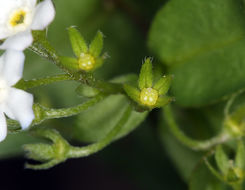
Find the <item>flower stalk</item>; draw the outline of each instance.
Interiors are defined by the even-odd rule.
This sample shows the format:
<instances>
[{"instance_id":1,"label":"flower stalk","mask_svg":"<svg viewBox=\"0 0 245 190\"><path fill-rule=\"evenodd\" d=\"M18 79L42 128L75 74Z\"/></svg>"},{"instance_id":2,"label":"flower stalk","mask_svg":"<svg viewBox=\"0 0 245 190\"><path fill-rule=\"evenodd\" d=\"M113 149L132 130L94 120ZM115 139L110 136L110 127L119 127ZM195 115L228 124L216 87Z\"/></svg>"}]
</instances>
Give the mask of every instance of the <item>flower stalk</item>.
<instances>
[{"instance_id":1,"label":"flower stalk","mask_svg":"<svg viewBox=\"0 0 245 190\"><path fill-rule=\"evenodd\" d=\"M35 135L51 140L54 144L46 144L42 143L34 144L28 144L24 146L24 150L27 152L26 156L31 159L41 162L41 164L37 164L35 165L26 163L26 168L35 169L37 170L50 168L68 159L72 158L76 158L85 157L98 152L110 144L114 139L128 120L131 114L132 109L129 105L124 112L121 118L115 126L103 139L96 143L83 147L75 147L70 145L57 131L49 129L38 129L33 131Z\"/></svg>"},{"instance_id":2,"label":"flower stalk","mask_svg":"<svg viewBox=\"0 0 245 190\"><path fill-rule=\"evenodd\" d=\"M177 124L173 114L171 106L167 106L163 108L163 114L166 121L167 125L172 133L181 143L190 148L194 150L207 150L216 145L221 144L231 139L231 136L227 133L222 131L221 133L214 137L210 139L206 140L196 140L189 137L185 135L183 131L179 128L178 124Z\"/></svg>"}]
</instances>

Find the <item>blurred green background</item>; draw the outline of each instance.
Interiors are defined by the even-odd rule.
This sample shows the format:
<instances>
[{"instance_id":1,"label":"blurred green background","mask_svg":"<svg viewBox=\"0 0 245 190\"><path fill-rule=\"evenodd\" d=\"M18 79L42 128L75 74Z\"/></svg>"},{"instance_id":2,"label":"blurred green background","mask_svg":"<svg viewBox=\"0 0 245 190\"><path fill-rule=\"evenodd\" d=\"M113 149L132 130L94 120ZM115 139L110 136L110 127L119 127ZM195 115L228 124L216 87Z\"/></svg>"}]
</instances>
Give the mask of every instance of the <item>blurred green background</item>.
<instances>
[{"instance_id":1,"label":"blurred green background","mask_svg":"<svg viewBox=\"0 0 245 190\"><path fill-rule=\"evenodd\" d=\"M9 135L6 141L0 144L0 157L2 160L0 164L1 173L6 179L2 186L4 190L14 189L18 186L22 189L30 188L39 181L44 182L34 189L49 189L47 185L51 183L53 189L97 189L130 189L149 190L176 189L180 190L188 189L182 180L184 179L176 173L176 169L173 164L169 159L162 146L160 137L157 130L157 116L161 114L161 111L155 111L150 114L147 120L140 125L139 128L128 136L121 139L94 156L88 158L76 160L70 160L48 171L31 171L23 170L23 161L21 146L25 143L37 141L24 132L17 135ZM103 67L96 71L95 75L99 78L110 79L123 74L132 73L138 73L143 59L147 56L152 56L147 47L147 38L150 25L152 20L158 9L164 5L165 1L161 0L68 0L53 0L56 7L56 17L54 21L48 29L48 38L53 45L60 54L68 56L73 56L67 33L66 28L73 25L77 27L88 41L92 40L97 31L100 30L105 34L105 42L104 51L108 53L109 57L106 61ZM39 102L45 106L58 108L75 105L83 100L74 93L74 89L79 85L73 82L65 82L35 89L29 91L35 95L35 102ZM46 76L58 74L63 72L50 63L27 50L26 51L26 60L24 74L25 79L39 78ZM66 138L74 140L73 136L80 136L76 132L77 118L74 117L57 121L52 120L41 125L46 126L55 127L61 129ZM77 138L73 143L81 146L81 143ZM23 178L28 178L27 184L22 182ZM180 146L177 142L169 142L174 145ZM10 180L16 181L15 185L10 183ZM7 180L7 175L11 177ZM190 162L187 160L184 164Z\"/></svg>"}]
</instances>

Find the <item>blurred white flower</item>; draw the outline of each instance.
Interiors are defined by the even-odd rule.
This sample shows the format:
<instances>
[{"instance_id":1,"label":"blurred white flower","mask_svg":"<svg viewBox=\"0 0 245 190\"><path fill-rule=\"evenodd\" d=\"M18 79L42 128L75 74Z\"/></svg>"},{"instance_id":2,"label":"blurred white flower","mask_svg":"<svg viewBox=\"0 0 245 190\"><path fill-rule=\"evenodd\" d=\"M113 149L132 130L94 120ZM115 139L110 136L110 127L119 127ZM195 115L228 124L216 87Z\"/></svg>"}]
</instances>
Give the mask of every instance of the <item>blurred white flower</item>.
<instances>
[{"instance_id":1,"label":"blurred white flower","mask_svg":"<svg viewBox=\"0 0 245 190\"><path fill-rule=\"evenodd\" d=\"M7 134L7 126L6 119L4 113L10 118L19 121L22 129L26 129L30 125L34 118L34 113L32 109L33 103L33 96L25 91L11 87L14 85L22 78L22 74L24 65L24 61L25 57L23 52L12 50L7 50L0 58L0 141L4 140Z\"/></svg>"},{"instance_id":2,"label":"blurred white flower","mask_svg":"<svg viewBox=\"0 0 245 190\"><path fill-rule=\"evenodd\" d=\"M46 0L38 4L37 4L36 0L0 0L0 40L6 39L0 47L0 49L12 49L21 51L25 49L30 46L33 40L31 30L42 30L46 28L53 20L55 15L55 11L54 6L51 0Z\"/></svg>"}]
</instances>

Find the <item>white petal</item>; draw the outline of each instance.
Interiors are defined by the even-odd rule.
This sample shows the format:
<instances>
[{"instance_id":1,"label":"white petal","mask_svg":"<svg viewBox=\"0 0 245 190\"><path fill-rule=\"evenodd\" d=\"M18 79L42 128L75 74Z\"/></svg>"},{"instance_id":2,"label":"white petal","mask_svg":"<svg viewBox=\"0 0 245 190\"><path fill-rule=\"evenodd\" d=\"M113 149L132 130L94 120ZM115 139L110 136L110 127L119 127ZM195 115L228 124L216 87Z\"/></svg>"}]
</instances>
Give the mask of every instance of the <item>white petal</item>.
<instances>
[{"instance_id":1,"label":"white petal","mask_svg":"<svg viewBox=\"0 0 245 190\"><path fill-rule=\"evenodd\" d=\"M0 109L8 116L8 118L15 120L16 120L16 119L13 113L12 114L12 110L10 110L10 108L5 104L7 103L3 104L2 104Z\"/></svg>"},{"instance_id":2,"label":"white petal","mask_svg":"<svg viewBox=\"0 0 245 190\"><path fill-rule=\"evenodd\" d=\"M14 50L7 50L3 55L3 64L1 70L1 77L6 81L9 86L12 86L18 82L22 77L23 69L24 65L24 61L25 57L23 52ZM1 64L1 60L0 62Z\"/></svg>"},{"instance_id":3,"label":"white petal","mask_svg":"<svg viewBox=\"0 0 245 190\"><path fill-rule=\"evenodd\" d=\"M53 20L55 16L55 9L53 4L51 0L45 0L37 5L35 14L31 28L31 29L36 30L42 30L46 28Z\"/></svg>"},{"instance_id":4,"label":"white petal","mask_svg":"<svg viewBox=\"0 0 245 190\"><path fill-rule=\"evenodd\" d=\"M32 109L33 103L33 98L32 94L30 94L22 90L11 88L10 91L8 99L6 103L6 104L11 112L15 119L20 122L22 129L26 129L32 122L35 117ZM6 114L9 116L7 112Z\"/></svg>"},{"instance_id":5,"label":"white petal","mask_svg":"<svg viewBox=\"0 0 245 190\"><path fill-rule=\"evenodd\" d=\"M7 29L5 24L0 24L0 39L4 39L10 36L11 36L12 33Z\"/></svg>"},{"instance_id":6,"label":"white petal","mask_svg":"<svg viewBox=\"0 0 245 190\"><path fill-rule=\"evenodd\" d=\"M3 112L0 112L0 142L4 140L6 138L7 134L7 125L5 116Z\"/></svg>"},{"instance_id":7,"label":"white petal","mask_svg":"<svg viewBox=\"0 0 245 190\"><path fill-rule=\"evenodd\" d=\"M30 6L28 7L34 8L36 4L37 0L24 0L24 4Z\"/></svg>"},{"instance_id":8,"label":"white petal","mask_svg":"<svg viewBox=\"0 0 245 190\"><path fill-rule=\"evenodd\" d=\"M33 41L33 37L32 36L31 31L24 31L26 32L22 32L8 38L0 45L0 49L5 49L3 50L10 49L21 51L22 51L31 45Z\"/></svg>"}]
</instances>

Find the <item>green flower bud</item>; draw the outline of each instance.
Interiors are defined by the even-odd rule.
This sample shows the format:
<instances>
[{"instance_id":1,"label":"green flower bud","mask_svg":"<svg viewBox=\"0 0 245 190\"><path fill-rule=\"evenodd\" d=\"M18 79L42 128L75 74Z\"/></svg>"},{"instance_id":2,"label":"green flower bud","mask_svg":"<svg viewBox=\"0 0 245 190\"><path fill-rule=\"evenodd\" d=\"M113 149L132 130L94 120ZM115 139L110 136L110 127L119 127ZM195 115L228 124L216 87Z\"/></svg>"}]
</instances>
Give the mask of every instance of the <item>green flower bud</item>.
<instances>
[{"instance_id":1,"label":"green flower bud","mask_svg":"<svg viewBox=\"0 0 245 190\"><path fill-rule=\"evenodd\" d=\"M40 144L28 144L23 146L24 151L27 152L26 155L29 159L31 159L42 162L47 161L53 159L54 155L54 151L52 145L44 144L38 143Z\"/></svg>"},{"instance_id":2,"label":"green flower bud","mask_svg":"<svg viewBox=\"0 0 245 190\"><path fill-rule=\"evenodd\" d=\"M240 183L242 182L244 177L243 172L240 168L229 168L229 169L225 177L225 181L227 181L227 183L231 184L236 183Z\"/></svg>"},{"instance_id":3,"label":"green flower bud","mask_svg":"<svg viewBox=\"0 0 245 190\"><path fill-rule=\"evenodd\" d=\"M217 167L219 171L212 167L212 166L206 159L206 163L211 172L220 179L224 181L226 183L232 186L241 185L244 179L244 175L245 169L244 171L245 161L245 150L244 145L242 141L239 141L238 144L236 153L235 158L235 160L231 159L229 159L228 155L225 153L221 145L217 146L215 153L215 159Z\"/></svg>"},{"instance_id":4,"label":"green flower bud","mask_svg":"<svg viewBox=\"0 0 245 190\"><path fill-rule=\"evenodd\" d=\"M38 129L31 132L33 133L33 134L40 137L45 138L52 141L54 143L52 144L41 143L35 144L30 144L24 145L24 150L27 152L26 155L29 158L43 163L35 165L27 164L26 165L27 168L36 169L46 169L54 166L55 165L64 161L67 159L67 154L69 150L70 146L67 142L56 130L50 129Z\"/></svg>"}]
</instances>

